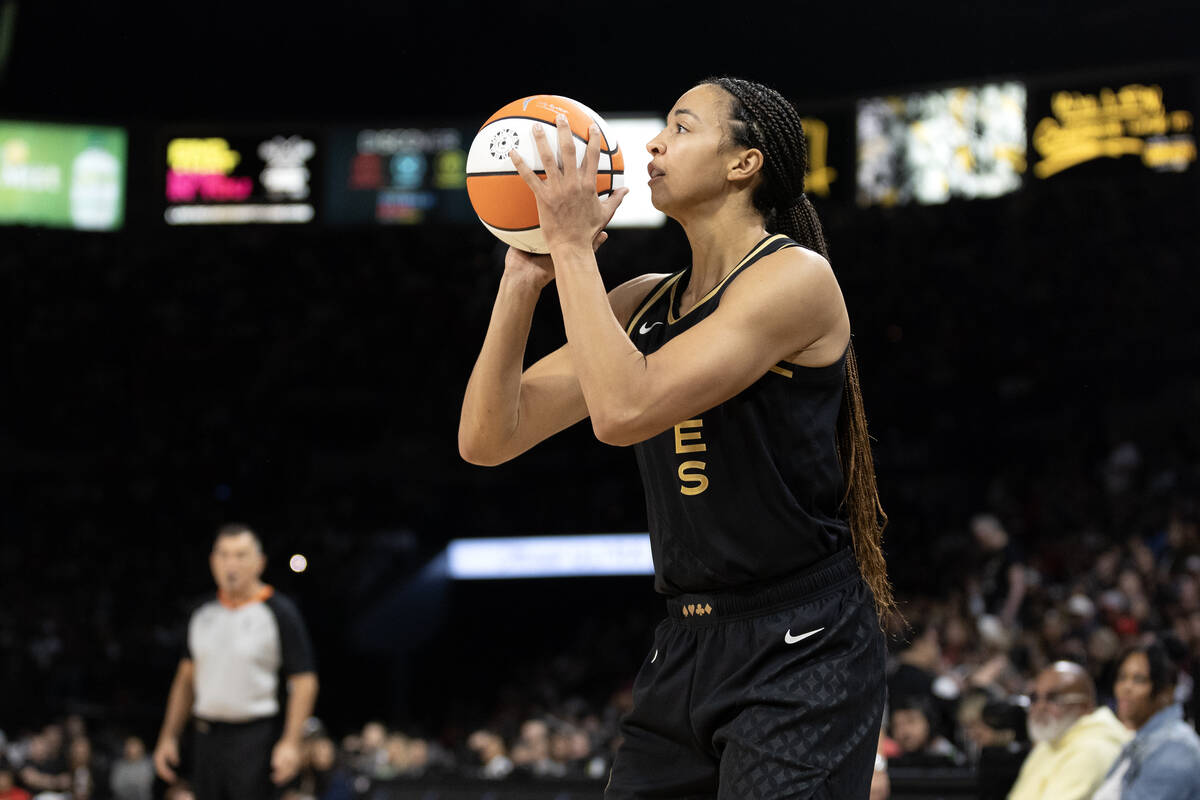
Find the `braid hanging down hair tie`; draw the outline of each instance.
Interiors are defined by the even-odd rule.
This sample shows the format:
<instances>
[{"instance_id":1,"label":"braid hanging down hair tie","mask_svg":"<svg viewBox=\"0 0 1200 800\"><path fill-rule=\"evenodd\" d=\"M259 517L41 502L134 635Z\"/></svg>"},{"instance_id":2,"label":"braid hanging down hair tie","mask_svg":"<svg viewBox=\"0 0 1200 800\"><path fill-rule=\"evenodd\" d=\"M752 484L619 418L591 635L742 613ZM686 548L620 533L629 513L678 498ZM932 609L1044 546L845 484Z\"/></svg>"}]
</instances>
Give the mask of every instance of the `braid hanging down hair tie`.
<instances>
[{"instance_id":1,"label":"braid hanging down hair tie","mask_svg":"<svg viewBox=\"0 0 1200 800\"><path fill-rule=\"evenodd\" d=\"M714 77L701 82L722 87L732 98L729 130L735 146L760 149L764 156L763 179L752 196L753 205L762 215L768 231L783 234L829 261L829 251L818 216L804 189L808 163L807 140L799 113L785 97L771 87L738 78ZM837 447L843 473L845 494L841 506L847 520L859 569L874 595L881 628L890 617L903 624L905 620L896 605L882 550L882 534L888 520L879 498L867 422L860 389L857 361L852 340L845 354L845 388L838 421Z\"/></svg>"}]
</instances>

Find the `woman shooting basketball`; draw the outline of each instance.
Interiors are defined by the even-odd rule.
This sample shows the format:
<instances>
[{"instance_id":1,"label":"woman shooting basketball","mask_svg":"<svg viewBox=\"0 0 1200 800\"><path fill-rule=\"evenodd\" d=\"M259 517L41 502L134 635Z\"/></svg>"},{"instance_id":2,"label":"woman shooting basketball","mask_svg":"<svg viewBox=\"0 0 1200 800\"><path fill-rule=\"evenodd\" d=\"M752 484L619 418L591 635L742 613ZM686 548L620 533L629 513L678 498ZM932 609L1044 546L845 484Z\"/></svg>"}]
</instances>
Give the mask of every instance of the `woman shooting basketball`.
<instances>
[{"instance_id":1,"label":"woman shooting basketball","mask_svg":"<svg viewBox=\"0 0 1200 800\"><path fill-rule=\"evenodd\" d=\"M592 135L579 168L573 138L562 120L556 142L537 136L545 181L513 152L513 163L534 192L550 257L510 250L485 341L467 387L459 431L460 453L473 464L503 463L587 416L604 443L635 446L646 493L657 590L667 596L668 614L638 675L606 797L866 798L885 698L884 641L879 619L894 608L879 540L883 525L844 300L827 255L819 221L802 190L808 156L796 109L774 90L748 81L717 77L684 93L669 114L667 127L649 143L652 203L682 225L691 246L692 265L678 273L642 275L606 294L593 252L626 190L601 200L594 191L599 137ZM568 344L522 371L524 349L537 296L555 280Z\"/></svg>"}]
</instances>

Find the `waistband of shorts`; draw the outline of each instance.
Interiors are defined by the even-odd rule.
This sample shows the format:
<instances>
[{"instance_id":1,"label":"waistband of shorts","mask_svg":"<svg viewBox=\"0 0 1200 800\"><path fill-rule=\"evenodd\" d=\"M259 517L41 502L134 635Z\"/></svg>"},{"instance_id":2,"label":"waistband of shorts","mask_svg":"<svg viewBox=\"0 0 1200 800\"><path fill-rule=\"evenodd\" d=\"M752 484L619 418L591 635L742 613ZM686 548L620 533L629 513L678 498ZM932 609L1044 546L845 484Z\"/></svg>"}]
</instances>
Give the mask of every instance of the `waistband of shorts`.
<instances>
[{"instance_id":1,"label":"waistband of shorts","mask_svg":"<svg viewBox=\"0 0 1200 800\"><path fill-rule=\"evenodd\" d=\"M670 598L666 601L668 617L689 624L714 623L759 615L794 606L820 596L860 577L858 566L852 548L847 547L796 574L774 582L707 593L689 593Z\"/></svg>"},{"instance_id":2,"label":"waistband of shorts","mask_svg":"<svg viewBox=\"0 0 1200 800\"><path fill-rule=\"evenodd\" d=\"M218 720L196 717L192 718L197 731L204 733L225 730L235 730L246 729L254 726L275 723L279 717L269 716L267 717L258 717L240 721Z\"/></svg>"}]
</instances>

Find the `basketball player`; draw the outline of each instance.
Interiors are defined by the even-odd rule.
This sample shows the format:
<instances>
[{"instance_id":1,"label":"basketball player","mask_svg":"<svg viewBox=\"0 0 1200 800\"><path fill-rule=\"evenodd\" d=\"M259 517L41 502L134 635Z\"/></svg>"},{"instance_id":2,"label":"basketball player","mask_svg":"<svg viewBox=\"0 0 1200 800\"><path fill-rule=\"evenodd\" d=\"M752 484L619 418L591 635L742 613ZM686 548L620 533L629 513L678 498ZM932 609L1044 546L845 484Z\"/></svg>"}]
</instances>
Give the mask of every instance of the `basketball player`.
<instances>
[{"instance_id":1,"label":"basketball player","mask_svg":"<svg viewBox=\"0 0 1200 800\"><path fill-rule=\"evenodd\" d=\"M787 100L769 87L738 79L715 77L692 88L677 101L662 132L648 143L651 201L685 229L693 260L683 271L637 277L606 294L593 252L627 189L601 200L594 190L599 138L594 127L581 166L565 118L558 121L557 138L534 136L546 173L543 181L514 151L510 157L534 193L550 255L539 257L509 249L488 332L466 390L459 430L459 451L468 462L500 464L586 416L601 442L635 446L646 493L657 591L667 596L667 618L659 625L634 685L634 708L622 723L623 740L611 773L606 798L867 798L885 701L883 616L894 608L880 545L883 525L844 300L828 260L820 223L803 191L807 154L800 118ZM568 343L522 372L524 349L537 297L555 280Z\"/></svg>"}]
</instances>

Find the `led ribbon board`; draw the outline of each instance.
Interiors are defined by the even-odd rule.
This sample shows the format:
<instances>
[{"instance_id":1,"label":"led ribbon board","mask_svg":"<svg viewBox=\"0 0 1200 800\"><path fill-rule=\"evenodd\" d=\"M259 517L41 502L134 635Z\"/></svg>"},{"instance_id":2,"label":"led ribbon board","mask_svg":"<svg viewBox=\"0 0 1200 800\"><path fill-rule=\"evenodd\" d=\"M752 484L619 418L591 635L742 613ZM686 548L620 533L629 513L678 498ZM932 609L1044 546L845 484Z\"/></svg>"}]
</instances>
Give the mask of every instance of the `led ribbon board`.
<instances>
[{"instance_id":1,"label":"led ribbon board","mask_svg":"<svg viewBox=\"0 0 1200 800\"><path fill-rule=\"evenodd\" d=\"M0 121L0 222L101 231L117 230L123 225L126 190L127 134L121 128L11 121Z\"/></svg>"},{"instance_id":2,"label":"led ribbon board","mask_svg":"<svg viewBox=\"0 0 1200 800\"><path fill-rule=\"evenodd\" d=\"M637 575L653 575L654 571L648 533L504 538L460 539L449 542L447 552L449 578L462 580Z\"/></svg>"}]
</instances>

